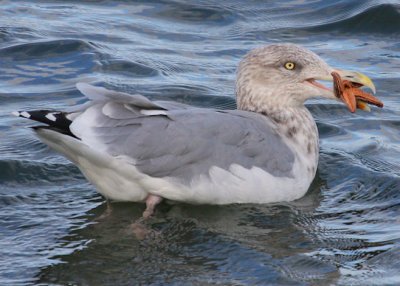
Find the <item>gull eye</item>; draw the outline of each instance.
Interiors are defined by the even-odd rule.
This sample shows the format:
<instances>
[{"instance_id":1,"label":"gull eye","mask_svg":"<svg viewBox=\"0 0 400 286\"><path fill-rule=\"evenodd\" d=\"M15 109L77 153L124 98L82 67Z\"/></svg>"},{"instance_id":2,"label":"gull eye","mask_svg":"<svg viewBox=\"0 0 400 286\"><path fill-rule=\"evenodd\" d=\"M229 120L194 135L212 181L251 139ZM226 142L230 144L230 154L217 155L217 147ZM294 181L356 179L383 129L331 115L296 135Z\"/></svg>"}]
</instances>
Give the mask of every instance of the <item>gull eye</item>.
<instances>
[{"instance_id":1,"label":"gull eye","mask_svg":"<svg viewBox=\"0 0 400 286\"><path fill-rule=\"evenodd\" d=\"M295 68L295 63L293 62L286 62L284 65L285 69L290 70L294 70Z\"/></svg>"}]
</instances>

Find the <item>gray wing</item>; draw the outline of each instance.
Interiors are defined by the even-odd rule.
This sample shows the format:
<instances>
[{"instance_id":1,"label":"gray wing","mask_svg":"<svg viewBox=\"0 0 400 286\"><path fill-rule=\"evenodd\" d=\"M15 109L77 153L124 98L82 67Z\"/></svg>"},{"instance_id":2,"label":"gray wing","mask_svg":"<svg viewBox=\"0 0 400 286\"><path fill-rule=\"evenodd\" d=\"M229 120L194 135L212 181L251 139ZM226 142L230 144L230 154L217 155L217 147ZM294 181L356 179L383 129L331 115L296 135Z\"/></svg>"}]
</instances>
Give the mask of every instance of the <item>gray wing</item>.
<instances>
[{"instance_id":1,"label":"gray wing","mask_svg":"<svg viewBox=\"0 0 400 286\"><path fill-rule=\"evenodd\" d=\"M285 145L281 138L273 129L264 116L254 113L236 110L228 111L221 111L210 109L195 108L182 104L163 102L149 102L153 104L152 110L147 102L145 107L130 99L115 98L104 100L92 100L91 105L77 115L70 127L72 133L93 148L100 149L114 156L123 156L131 159L139 170L151 176L158 177L174 177L186 182L199 175L208 174L211 167L215 166L227 169L233 164L238 164L246 168L259 167L275 176L290 177L294 158L292 151Z\"/></svg>"}]
</instances>

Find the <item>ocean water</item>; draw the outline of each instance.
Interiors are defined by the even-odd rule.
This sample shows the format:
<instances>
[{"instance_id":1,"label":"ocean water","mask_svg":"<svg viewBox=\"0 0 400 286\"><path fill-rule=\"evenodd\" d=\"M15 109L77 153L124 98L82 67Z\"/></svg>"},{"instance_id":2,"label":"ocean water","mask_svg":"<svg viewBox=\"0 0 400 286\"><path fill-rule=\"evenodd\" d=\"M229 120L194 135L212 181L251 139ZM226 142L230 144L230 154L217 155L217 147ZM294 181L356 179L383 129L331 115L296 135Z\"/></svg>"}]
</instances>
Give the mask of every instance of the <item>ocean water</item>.
<instances>
[{"instance_id":1,"label":"ocean water","mask_svg":"<svg viewBox=\"0 0 400 286\"><path fill-rule=\"evenodd\" d=\"M287 0L283 1L1 1L0 24L0 285L322 285L400 285L400 3L396 1L309 1ZM342 104L315 99L307 104L318 124L321 144L318 173L306 196L296 202L264 205L194 206L183 204L163 204L145 225L149 234L141 238L131 234L130 225L141 216L145 205L136 203L114 203L108 211L106 202L83 177L76 167L38 141L28 127L35 124L10 115L11 111L44 108L63 108L84 100L75 87L76 82L83 81L127 92L140 93L152 99L167 99L205 107L233 108L235 69L240 58L253 47L277 42L290 42L302 45L316 52L334 67L362 71L374 79L378 96L386 105L383 109L373 108L370 113L360 111L351 115Z\"/></svg>"}]
</instances>

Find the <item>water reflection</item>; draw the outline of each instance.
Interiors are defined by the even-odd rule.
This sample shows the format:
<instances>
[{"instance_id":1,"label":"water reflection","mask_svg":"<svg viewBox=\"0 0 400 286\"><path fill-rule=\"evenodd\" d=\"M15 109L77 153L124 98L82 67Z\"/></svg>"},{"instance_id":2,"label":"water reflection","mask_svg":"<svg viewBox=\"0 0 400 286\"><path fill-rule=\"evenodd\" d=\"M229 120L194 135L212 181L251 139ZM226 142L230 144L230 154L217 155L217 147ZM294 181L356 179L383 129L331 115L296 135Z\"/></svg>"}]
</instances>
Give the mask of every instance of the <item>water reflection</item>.
<instances>
[{"instance_id":1,"label":"water reflection","mask_svg":"<svg viewBox=\"0 0 400 286\"><path fill-rule=\"evenodd\" d=\"M105 203L86 213L87 221L92 221L85 228L74 230L60 240L63 244L72 246L75 250L71 253L56 256L60 263L42 269L38 276L39 281L43 283L103 284L109 281L118 284L133 281L138 284L191 282L196 283L229 283L234 280L240 283L292 283L296 281L317 281L321 279L333 281L339 277L335 265L319 261L308 254L316 245L308 234L317 228L313 215L319 205L321 197L320 190L324 183L320 179L316 179L310 192L304 198L293 203L268 205L197 206L165 203L159 208L155 217L144 223L151 233L143 239L136 237L130 230L130 225L141 216L144 206L140 204L121 203L112 205L112 212L104 216L108 209ZM187 277L189 273L196 274L191 277Z\"/></svg>"}]
</instances>

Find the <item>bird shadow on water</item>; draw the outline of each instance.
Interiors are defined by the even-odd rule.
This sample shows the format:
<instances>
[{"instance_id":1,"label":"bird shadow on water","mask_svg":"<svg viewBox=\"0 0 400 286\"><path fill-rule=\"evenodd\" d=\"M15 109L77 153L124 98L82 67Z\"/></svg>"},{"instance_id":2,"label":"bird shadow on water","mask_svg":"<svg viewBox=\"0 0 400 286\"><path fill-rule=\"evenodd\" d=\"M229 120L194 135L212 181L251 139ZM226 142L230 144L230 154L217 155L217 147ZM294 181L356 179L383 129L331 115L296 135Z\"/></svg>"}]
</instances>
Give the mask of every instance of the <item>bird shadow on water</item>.
<instances>
[{"instance_id":1,"label":"bird shadow on water","mask_svg":"<svg viewBox=\"0 0 400 286\"><path fill-rule=\"evenodd\" d=\"M144 204L122 203L113 203L111 213L105 203L85 213L90 222L86 227L72 231L66 236L60 239L65 246L72 246L76 249L69 254L52 257L60 262L41 269L37 276L38 283L51 283L93 285L120 285L192 283L204 285L219 283L251 284L310 285L323 281L336 281L338 275L336 267L307 255L315 246L304 228L312 228L312 214L318 208L321 198L320 189L326 184L317 176L307 195L298 201L287 203L259 205L199 206L163 203L159 206L154 217L141 223L147 234L143 236L137 236L132 230L132 223L140 218L144 208Z\"/></svg>"}]
</instances>

